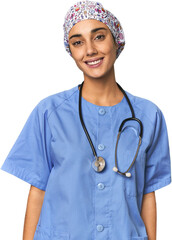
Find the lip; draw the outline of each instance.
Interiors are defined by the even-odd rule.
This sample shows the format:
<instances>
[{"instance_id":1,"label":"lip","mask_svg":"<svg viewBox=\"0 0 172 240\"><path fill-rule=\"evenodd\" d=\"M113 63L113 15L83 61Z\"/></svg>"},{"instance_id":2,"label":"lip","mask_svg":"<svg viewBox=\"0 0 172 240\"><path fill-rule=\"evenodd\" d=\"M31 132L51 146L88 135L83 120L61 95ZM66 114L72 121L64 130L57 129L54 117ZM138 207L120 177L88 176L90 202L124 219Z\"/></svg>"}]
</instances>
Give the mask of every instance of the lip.
<instances>
[{"instance_id":1,"label":"lip","mask_svg":"<svg viewBox=\"0 0 172 240\"><path fill-rule=\"evenodd\" d=\"M87 64L87 62L84 63L90 68L94 68L98 67L103 63L104 57L102 58L98 58L97 60L101 59L101 61L99 63L92 65ZM88 61L91 62L93 61ZM96 61L95 59L94 61Z\"/></svg>"},{"instance_id":2,"label":"lip","mask_svg":"<svg viewBox=\"0 0 172 240\"><path fill-rule=\"evenodd\" d=\"M105 57L99 57L101 58L96 58L90 59L86 61L85 62L85 63L90 62L96 61L101 59Z\"/></svg>"}]
</instances>

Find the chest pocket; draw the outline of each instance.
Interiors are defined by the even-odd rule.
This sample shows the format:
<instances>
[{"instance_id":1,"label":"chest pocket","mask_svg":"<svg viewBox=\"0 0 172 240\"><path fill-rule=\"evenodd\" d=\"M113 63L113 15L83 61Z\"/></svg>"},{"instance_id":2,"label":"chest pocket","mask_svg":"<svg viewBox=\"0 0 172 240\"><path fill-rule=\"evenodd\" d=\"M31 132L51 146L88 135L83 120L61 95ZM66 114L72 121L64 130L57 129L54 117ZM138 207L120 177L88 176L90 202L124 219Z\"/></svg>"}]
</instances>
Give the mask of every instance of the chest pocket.
<instances>
[{"instance_id":1,"label":"chest pocket","mask_svg":"<svg viewBox=\"0 0 172 240\"><path fill-rule=\"evenodd\" d=\"M48 229L43 227L39 225L38 224L35 232L34 238L33 240L43 239L48 240L67 240L71 239L69 237L69 233L67 232L56 231L52 230L48 230Z\"/></svg>"},{"instance_id":2,"label":"chest pocket","mask_svg":"<svg viewBox=\"0 0 172 240\"><path fill-rule=\"evenodd\" d=\"M133 124L133 122L124 127L118 143L117 154L117 164L118 168L121 172L125 172L128 169L132 162L136 153L139 141L139 135L140 129L138 124L134 122ZM130 169L129 172L131 173L131 177L121 176L123 179L123 184L124 190L127 196L130 197L136 197L142 193L143 192L144 180L144 164L143 157L142 142L141 145L139 149L138 154L134 163Z\"/></svg>"}]
</instances>

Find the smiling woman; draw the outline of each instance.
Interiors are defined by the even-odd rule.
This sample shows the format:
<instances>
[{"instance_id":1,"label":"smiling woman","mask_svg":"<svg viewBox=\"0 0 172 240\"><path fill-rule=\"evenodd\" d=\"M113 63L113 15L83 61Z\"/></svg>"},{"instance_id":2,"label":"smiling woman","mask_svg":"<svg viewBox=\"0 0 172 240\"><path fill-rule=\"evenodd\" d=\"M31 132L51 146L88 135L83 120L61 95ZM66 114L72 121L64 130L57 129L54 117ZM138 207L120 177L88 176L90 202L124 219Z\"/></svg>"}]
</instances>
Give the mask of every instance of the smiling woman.
<instances>
[{"instance_id":1,"label":"smiling woman","mask_svg":"<svg viewBox=\"0 0 172 240\"><path fill-rule=\"evenodd\" d=\"M106 74L113 83L115 81L111 79L114 77L114 63L116 59L117 45L114 41L111 32L107 26L107 25L97 20L89 19L87 20L78 22L75 26L73 26L69 33L69 45L71 54L77 65L84 74L84 79L92 77L93 78L103 76ZM94 71L90 71L93 67Z\"/></svg>"},{"instance_id":2,"label":"smiling woman","mask_svg":"<svg viewBox=\"0 0 172 240\"><path fill-rule=\"evenodd\" d=\"M156 212L155 191L171 183L171 165L167 129L165 119L162 112L157 105L146 99L138 97L124 90L116 81L114 65L125 46L124 32L118 19L110 12L103 7L101 3L92 1L79 1L72 6L67 13L64 20L64 44L65 48L83 74L84 81L72 88L47 97L38 103L30 115L23 129L8 156L1 169L16 176L32 185L27 208L24 229L24 240L30 239L39 240L90 240L94 239L125 240L156 240Z\"/></svg>"}]
</instances>

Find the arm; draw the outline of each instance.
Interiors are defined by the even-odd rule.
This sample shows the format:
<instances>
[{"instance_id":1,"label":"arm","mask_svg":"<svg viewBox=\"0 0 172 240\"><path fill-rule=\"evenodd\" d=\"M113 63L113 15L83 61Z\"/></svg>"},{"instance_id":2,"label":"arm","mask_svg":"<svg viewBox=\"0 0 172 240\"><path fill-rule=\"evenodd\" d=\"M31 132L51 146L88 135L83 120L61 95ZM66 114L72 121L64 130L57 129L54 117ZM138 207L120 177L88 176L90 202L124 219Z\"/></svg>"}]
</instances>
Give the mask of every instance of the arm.
<instances>
[{"instance_id":1,"label":"arm","mask_svg":"<svg viewBox=\"0 0 172 240\"><path fill-rule=\"evenodd\" d=\"M156 203L155 192L150 192L150 193L143 195L142 208L141 212L141 216L144 222L148 236L148 239L151 240L156 240L156 220L157 222L156 216L157 218L156 211Z\"/></svg>"},{"instance_id":2,"label":"arm","mask_svg":"<svg viewBox=\"0 0 172 240\"><path fill-rule=\"evenodd\" d=\"M45 191L39 189L31 185L30 191L29 193L27 205L25 217L23 233L23 240L33 240L36 228L39 218L44 198Z\"/></svg>"}]
</instances>

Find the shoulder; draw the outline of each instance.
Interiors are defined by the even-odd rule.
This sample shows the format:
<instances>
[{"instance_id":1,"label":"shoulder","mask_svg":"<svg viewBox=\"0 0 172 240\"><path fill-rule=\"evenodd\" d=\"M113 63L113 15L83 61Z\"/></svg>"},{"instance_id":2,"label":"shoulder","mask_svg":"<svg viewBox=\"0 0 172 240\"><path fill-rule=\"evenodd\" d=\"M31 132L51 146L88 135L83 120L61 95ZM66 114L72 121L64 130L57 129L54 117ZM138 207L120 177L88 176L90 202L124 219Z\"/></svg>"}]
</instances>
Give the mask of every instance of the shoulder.
<instances>
[{"instance_id":1,"label":"shoulder","mask_svg":"<svg viewBox=\"0 0 172 240\"><path fill-rule=\"evenodd\" d=\"M157 117L161 117L162 113L161 109L152 101L142 97L136 96L126 91L127 94L130 100L133 107L137 114L139 114L141 117L149 119L153 124L154 124L157 118Z\"/></svg>"},{"instance_id":2,"label":"shoulder","mask_svg":"<svg viewBox=\"0 0 172 240\"><path fill-rule=\"evenodd\" d=\"M75 87L65 90L58 92L54 94L48 96L40 100L40 101L36 106L35 108L37 109L39 113L43 113L43 114L47 113L46 114L48 118L52 112L67 101L71 100L70 99L77 90L77 87L79 86L75 86Z\"/></svg>"}]
</instances>

